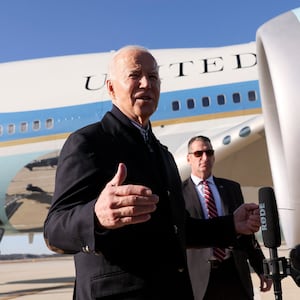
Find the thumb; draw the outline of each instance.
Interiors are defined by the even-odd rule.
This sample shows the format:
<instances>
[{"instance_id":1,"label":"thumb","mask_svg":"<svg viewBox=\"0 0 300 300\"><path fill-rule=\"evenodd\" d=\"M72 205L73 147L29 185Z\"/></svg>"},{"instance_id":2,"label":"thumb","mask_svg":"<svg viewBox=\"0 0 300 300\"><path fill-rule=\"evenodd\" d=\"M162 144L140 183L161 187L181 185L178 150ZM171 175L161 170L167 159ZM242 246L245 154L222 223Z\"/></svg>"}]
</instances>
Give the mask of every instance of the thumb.
<instances>
[{"instance_id":1,"label":"thumb","mask_svg":"<svg viewBox=\"0 0 300 300\"><path fill-rule=\"evenodd\" d=\"M123 163L119 163L118 168L118 169L115 175L109 183L112 186L117 186L122 185L122 184L125 180L127 176L127 169L125 164Z\"/></svg>"}]
</instances>

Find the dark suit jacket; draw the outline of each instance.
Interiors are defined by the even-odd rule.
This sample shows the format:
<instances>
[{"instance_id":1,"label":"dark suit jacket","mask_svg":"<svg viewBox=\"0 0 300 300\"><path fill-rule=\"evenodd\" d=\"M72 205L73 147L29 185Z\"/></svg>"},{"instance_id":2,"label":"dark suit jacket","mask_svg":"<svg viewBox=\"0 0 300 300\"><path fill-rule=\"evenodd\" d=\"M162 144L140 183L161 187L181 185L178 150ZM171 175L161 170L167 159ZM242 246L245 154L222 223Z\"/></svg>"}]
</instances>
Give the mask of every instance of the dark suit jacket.
<instances>
[{"instance_id":1,"label":"dark suit jacket","mask_svg":"<svg viewBox=\"0 0 300 300\"><path fill-rule=\"evenodd\" d=\"M247 258L257 274L263 274L263 266L262 262L264 256L254 236L242 236L240 243L239 248L233 248L232 254L234 259L235 265L243 286L247 293L249 299L253 299L253 289ZM196 300L199 300L203 298L209 280L210 266L208 262L210 255L209 249L189 249L187 252L188 265L192 284ZM224 206L225 214L232 214L236 208L240 206L244 201L240 185L236 182L226 179L213 177ZM183 192L186 204L186 208L192 217L203 219L204 217L202 207L194 184L190 177L183 182Z\"/></svg>"},{"instance_id":2,"label":"dark suit jacket","mask_svg":"<svg viewBox=\"0 0 300 300\"><path fill-rule=\"evenodd\" d=\"M217 220L207 221L190 218L185 211L180 179L176 165L172 156L156 139L153 134L150 135L151 147L146 145L139 131L115 106L111 112L106 113L101 122L88 126L70 135L61 152L57 169L55 191L51 207L44 225L44 236L49 248L60 253L75 253L76 281L74 299L86 300L93 299L128 299L149 299L193 299L186 261L186 246L228 245L237 242L232 215ZM124 184L141 184L150 187L160 198L159 204L150 221L113 230L105 230L98 225L94 212L94 205L101 191L114 175L120 162L126 163L128 175Z\"/></svg>"}]
</instances>

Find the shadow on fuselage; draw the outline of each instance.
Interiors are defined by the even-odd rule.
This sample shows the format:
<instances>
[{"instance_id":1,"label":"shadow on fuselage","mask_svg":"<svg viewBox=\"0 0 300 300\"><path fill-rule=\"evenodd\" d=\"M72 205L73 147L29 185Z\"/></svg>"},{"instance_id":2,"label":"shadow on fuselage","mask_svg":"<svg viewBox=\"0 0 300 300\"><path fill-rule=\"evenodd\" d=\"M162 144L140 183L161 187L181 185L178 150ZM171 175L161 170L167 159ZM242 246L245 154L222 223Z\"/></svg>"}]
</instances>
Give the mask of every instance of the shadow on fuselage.
<instances>
[{"instance_id":1,"label":"shadow on fuselage","mask_svg":"<svg viewBox=\"0 0 300 300\"><path fill-rule=\"evenodd\" d=\"M43 224L49 209L53 194L56 168L58 157L57 153L50 155L47 157L40 157L24 166L15 176L11 181L7 189L5 196L5 203L4 207L8 222L11 228L19 232L41 232L43 228Z\"/></svg>"},{"instance_id":2,"label":"shadow on fuselage","mask_svg":"<svg viewBox=\"0 0 300 300\"><path fill-rule=\"evenodd\" d=\"M34 168L42 167L46 167L48 166L53 167L57 166L58 158L59 157L49 157L51 158L47 158L39 160L35 160L25 165L25 168L29 169L31 172L33 169Z\"/></svg>"}]
</instances>

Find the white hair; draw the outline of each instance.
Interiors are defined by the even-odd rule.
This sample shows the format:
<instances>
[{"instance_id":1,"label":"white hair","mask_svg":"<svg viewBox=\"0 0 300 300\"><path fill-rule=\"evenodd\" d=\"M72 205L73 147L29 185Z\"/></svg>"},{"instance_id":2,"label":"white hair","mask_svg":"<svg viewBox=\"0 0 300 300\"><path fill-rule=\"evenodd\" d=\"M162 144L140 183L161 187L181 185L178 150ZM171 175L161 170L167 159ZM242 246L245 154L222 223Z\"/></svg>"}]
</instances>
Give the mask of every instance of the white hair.
<instances>
[{"instance_id":1,"label":"white hair","mask_svg":"<svg viewBox=\"0 0 300 300\"><path fill-rule=\"evenodd\" d=\"M155 61L156 62L155 58L154 58L149 50L145 47L137 45L127 45L114 52L111 58L110 62L108 66L108 79L112 79L114 77L115 67L116 62L119 55L123 53L123 52L130 51L130 50L143 52L148 53L152 56Z\"/></svg>"}]
</instances>

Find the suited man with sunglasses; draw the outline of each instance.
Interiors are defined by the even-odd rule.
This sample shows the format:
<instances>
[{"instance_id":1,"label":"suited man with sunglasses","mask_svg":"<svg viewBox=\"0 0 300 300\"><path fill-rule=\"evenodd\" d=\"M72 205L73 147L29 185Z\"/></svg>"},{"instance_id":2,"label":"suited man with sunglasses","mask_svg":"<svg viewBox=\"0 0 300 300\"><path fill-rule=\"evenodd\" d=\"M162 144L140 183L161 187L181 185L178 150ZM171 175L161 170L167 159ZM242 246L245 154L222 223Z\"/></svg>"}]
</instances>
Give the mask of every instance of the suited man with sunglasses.
<instances>
[{"instance_id":1,"label":"suited man with sunglasses","mask_svg":"<svg viewBox=\"0 0 300 300\"><path fill-rule=\"evenodd\" d=\"M248 264L248 260L260 279L260 290L264 292L270 290L272 282L263 275L263 263L264 255L254 235L241 237L241 241L242 247L238 249L222 249L224 253L222 258L216 257L215 256L212 248L194 249L188 249L187 254L189 270L195 299L212 300L224 299L237 300L248 300L253 299L253 288ZM191 138L188 144L188 151L187 160L191 167L191 175L183 184L183 191L187 209L192 217L203 219L210 218L205 198L204 181L207 181L215 202L218 215L228 215L244 202L240 184L228 179L214 177L212 174L213 167L215 160L214 151L210 139L204 136L196 136Z\"/></svg>"}]
</instances>

